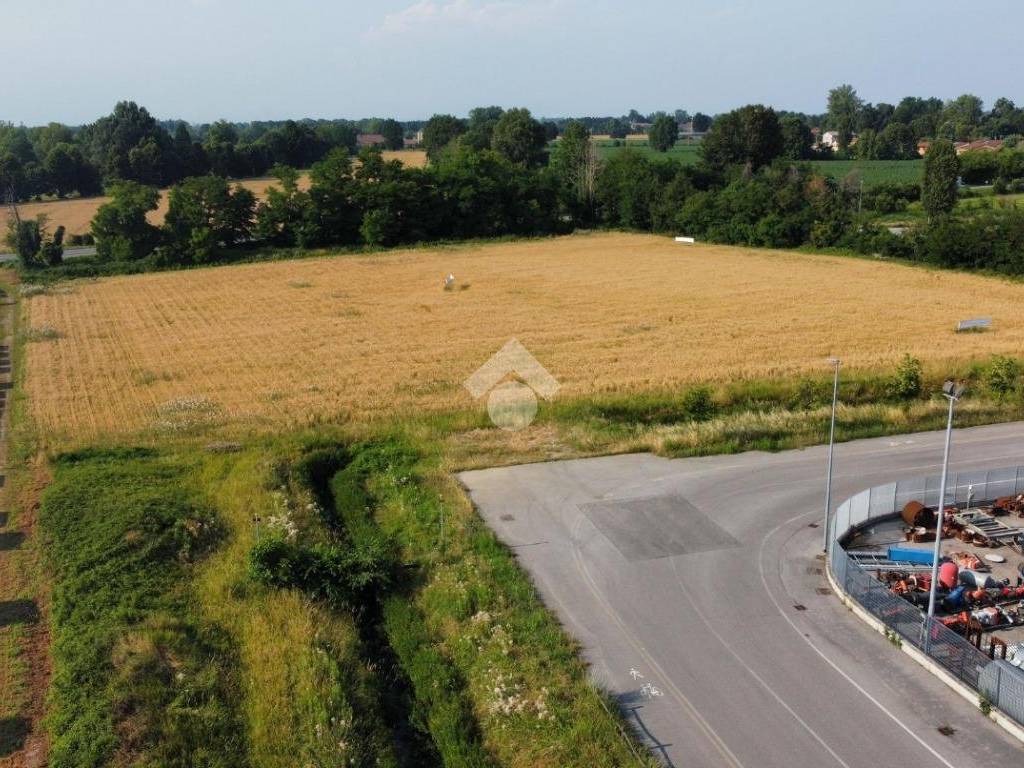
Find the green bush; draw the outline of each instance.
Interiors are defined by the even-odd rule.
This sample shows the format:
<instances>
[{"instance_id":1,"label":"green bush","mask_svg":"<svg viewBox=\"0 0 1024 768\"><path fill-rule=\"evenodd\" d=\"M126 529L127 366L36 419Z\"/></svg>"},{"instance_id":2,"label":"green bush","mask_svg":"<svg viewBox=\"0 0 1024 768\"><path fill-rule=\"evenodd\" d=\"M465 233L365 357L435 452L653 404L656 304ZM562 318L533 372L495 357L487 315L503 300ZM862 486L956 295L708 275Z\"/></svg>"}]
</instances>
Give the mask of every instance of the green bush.
<instances>
[{"instance_id":1,"label":"green bush","mask_svg":"<svg viewBox=\"0 0 1024 768\"><path fill-rule=\"evenodd\" d=\"M712 391L709 387L702 386L691 389L684 394L682 401L682 409L687 419L695 421L707 421L715 415L717 408Z\"/></svg>"},{"instance_id":2,"label":"green bush","mask_svg":"<svg viewBox=\"0 0 1024 768\"><path fill-rule=\"evenodd\" d=\"M254 580L270 586L299 589L314 599L323 600L334 608L356 611L386 592L392 582L396 565L387 545L380 536L346 546L335 544L321 544L307 545L292 543L279 536L270 536L258 542L250 552L249 573Z\"/></svg>"},{"instance_id":3,"label":"green bush","mask_svg":"<svg viewBox=\"0 0 1024 768\"><path fill-rule=\"evenodd\" d=\"M984 371L983 379L987 388L1001 399L1016 390L1020 376L1020 365L1017 360L1003 355L994 355Z\"/></svg>"},{"instance_id":4,"label":"green bush","mask_svg":"<svg viewBox=\"0 0 1024 768\"><path fill-rule=\"evenodd\" d=\"M922 388L922 365L920 360L906 353L898 365L895 373L889 383L888 392L891 397L904 400L915 398L921 394Z\"/></svg>"}]
</instances>

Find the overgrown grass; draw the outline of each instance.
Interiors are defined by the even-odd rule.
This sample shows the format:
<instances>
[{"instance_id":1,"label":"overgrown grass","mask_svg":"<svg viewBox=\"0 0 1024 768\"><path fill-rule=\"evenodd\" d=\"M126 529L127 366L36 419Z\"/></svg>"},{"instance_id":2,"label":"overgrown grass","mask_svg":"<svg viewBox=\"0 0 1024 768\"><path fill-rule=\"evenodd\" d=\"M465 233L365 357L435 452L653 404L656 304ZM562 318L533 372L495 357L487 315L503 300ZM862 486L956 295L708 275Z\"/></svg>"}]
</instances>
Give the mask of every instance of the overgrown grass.
<instances>
[{"instance_id":1,"label":"overgrown grass","mask_svg":"<svg viewBox=\"0 0 1024 768\"><path fill-rule=\"evenodd\" d=\"M613 766L645 764L648 759L637 760L638 747L623 740L618 721L605 710L600 695L589 682L574 645L541 602L511 554L473 512L451 477L443 471L436 442L421 443L404 431L353 446L349 460L331 476L329 499L336 509L335 524L355 547L382 535L396 546L406 567L403 579L380 602L380 628L410 685L414 701L413 718L424 725L444 765L560 766L575 765Z\"/></svg>"},{"instance_id":2,"label":"overgrown grass","mask_svg":"<svg viewBox=\"0 0 1024 768\"><path fill-rule=\"evenodd\" d=\"M231 532L226 546L206 560L195 584L204 615L228 629L239 649L244 715L253 764L270 768L289 768L296 765L341 765L355 759L354 765L394 765L394 748L379 719L380 677L367 663L353 618L309 600L298 591L263 587L250 580L246 568L249 553L256 543L292 525L305 538L321 542L319 512L311 496L290 489L286 470L297 457L294 439L280 438L226 452L209 448L195 477ZM190 450L186 442L179 450Z\"/></svg>"},{"instance_id":3,"label":"overgrown grass","mask_svg":"<svg viewBox=\"0 0 1024 768\"><path fill-rule=\"evenodd\" d=\"M54 479L44 495L41 520L54 579L51 705L49 724L52 737L49 765L56 767L125 764L161 766L248 766L246 737L237 714L238 685L234 646L226 632L199 617L190 583L195 561L217 540L220 530L216 517L196 499L185 479L189 467L179 458L169 458L147 449L109 449L64 454L54 460Z\"/></svg>"}]
</instances>

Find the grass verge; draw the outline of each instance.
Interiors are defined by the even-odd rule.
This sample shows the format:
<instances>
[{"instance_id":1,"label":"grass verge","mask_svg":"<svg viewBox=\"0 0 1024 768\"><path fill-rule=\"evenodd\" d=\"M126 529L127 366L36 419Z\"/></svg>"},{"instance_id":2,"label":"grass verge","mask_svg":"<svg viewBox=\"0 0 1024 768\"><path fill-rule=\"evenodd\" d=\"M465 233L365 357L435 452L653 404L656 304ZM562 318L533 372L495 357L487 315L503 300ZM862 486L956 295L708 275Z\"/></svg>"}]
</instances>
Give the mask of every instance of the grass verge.
<instances>
[{"instance_id":1,"label":"grass verge","mask_svg":"<svg viewBox=\"0 0 1024 768\"><path fill-rule=\"evenodd\" d=\"M45 492L40 521L53 574L53 659L49 727L52 737L49 764L55 768L123 764L163 766L248 766L246 739L235 711L239 692L234 647L227 633L199 616L190 582L196 561L223 533L215 516L197 499L187 482L188 463L145 449L93 449L62 455L55 460L53 482Z\"/></svg>"}]
</instances>

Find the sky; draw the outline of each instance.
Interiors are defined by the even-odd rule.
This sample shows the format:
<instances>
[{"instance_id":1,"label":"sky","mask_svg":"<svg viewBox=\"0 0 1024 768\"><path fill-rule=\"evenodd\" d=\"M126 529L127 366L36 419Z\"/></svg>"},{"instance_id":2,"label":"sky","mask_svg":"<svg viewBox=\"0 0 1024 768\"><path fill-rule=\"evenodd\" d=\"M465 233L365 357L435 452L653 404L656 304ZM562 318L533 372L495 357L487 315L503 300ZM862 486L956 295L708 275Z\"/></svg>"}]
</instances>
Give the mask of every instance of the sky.
<instances>
[{"instance_id":1,"label":"sky","mask_svg":"<svg viewBox=\"0 0 1024 768\"><path fill-rule=\"evenodd\" d=\"M823 113L828 88L848 81L866 101L894 103L906 95L952 97L971 91L990 104L1001 95L1024 103L1021 36L1024 25L1024 4L1017 0L988 0L981 21L968 5L950 0L863 0L833 3L779 0L363 0L0 0L0 47L4 52L0 88L0 120L33 126L54 120L79 125L109 112L118 100L133 99L159 118L189 121L385 117L420 120L438 112L462 115L478 105L527 106L536 116L607 115L681 109L715 114L747 103L765 103L781 109Z\"/></svg>"}]
</instances>

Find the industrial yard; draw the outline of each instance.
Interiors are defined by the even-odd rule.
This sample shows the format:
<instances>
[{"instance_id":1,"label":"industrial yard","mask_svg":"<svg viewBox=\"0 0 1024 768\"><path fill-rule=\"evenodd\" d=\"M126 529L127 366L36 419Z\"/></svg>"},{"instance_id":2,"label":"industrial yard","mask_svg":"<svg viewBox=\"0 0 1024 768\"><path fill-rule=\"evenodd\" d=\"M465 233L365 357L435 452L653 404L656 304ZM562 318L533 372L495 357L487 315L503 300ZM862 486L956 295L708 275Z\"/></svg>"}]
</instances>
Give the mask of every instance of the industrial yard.
<instances>
[{"instance_id":1,"label":"industrial yard","mask_svg":"<svg viewBox=\"0 0 1024 768\"><path fill-rule=\"evenodd\" d=\"M1008 499L997 505L947 507L940 552L938 616L944 625L972 639L981 649L993 654L1005 652L1007 658L1024 665L1024 562L1021 544L1024 539L1024 516L1020 500ZM904 518L879 524L864 532L849 547L848 552L868 568L874 567L878 578L911 604L925 609L930 588L933 553L935 511L916 502L909 503ZM933 528L915 524L930 521Z\"/></svg>"}]
</instances>

